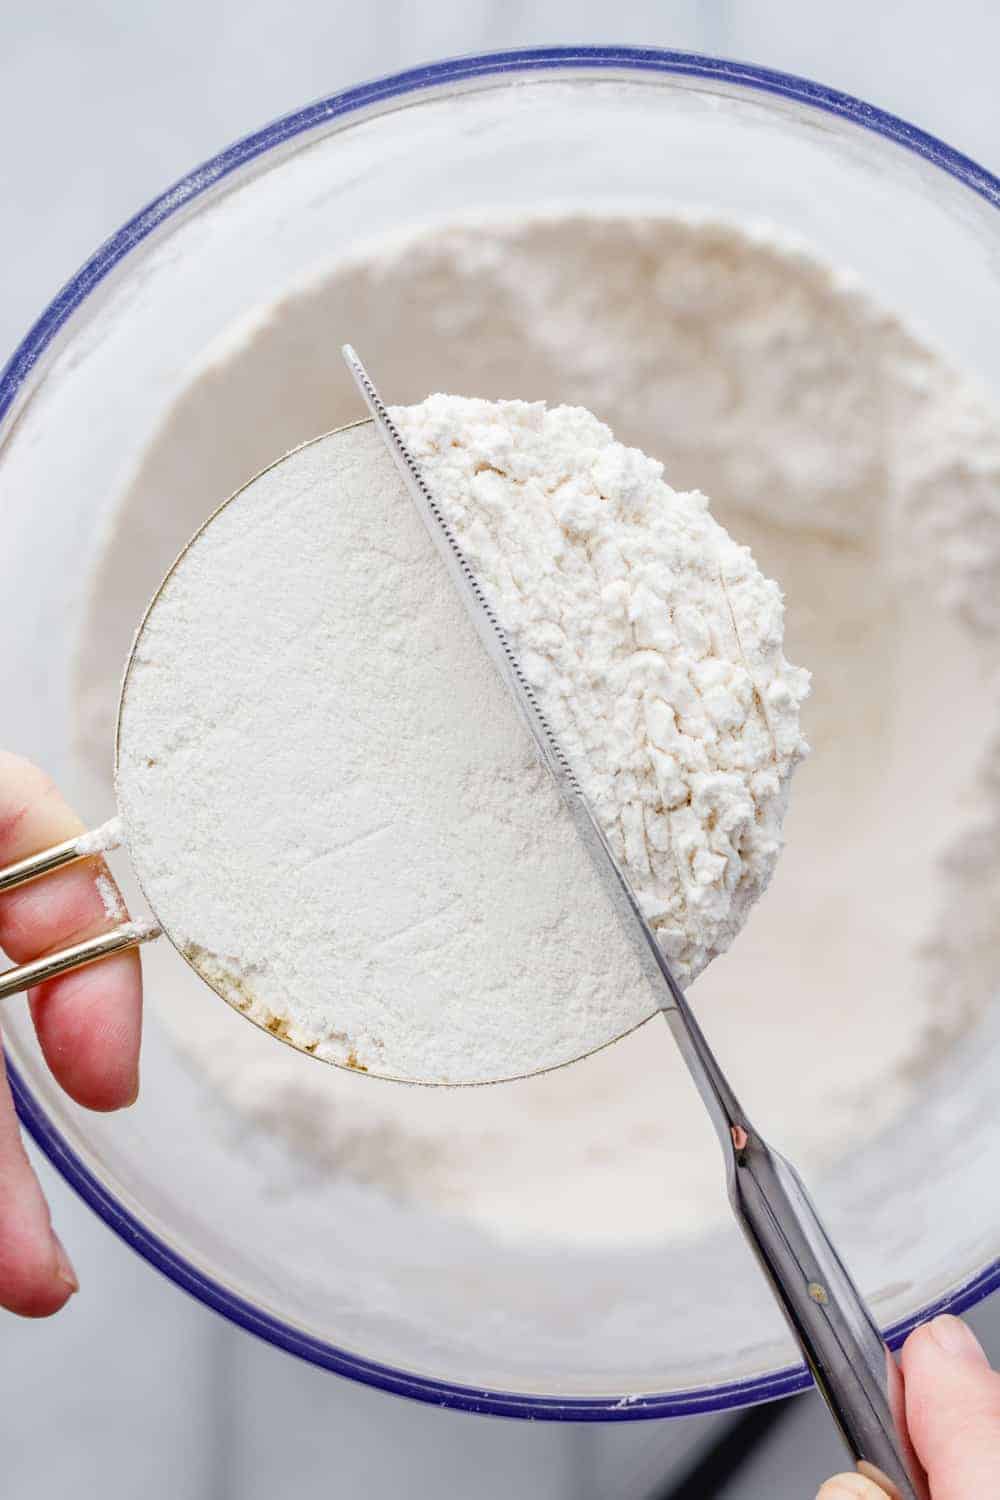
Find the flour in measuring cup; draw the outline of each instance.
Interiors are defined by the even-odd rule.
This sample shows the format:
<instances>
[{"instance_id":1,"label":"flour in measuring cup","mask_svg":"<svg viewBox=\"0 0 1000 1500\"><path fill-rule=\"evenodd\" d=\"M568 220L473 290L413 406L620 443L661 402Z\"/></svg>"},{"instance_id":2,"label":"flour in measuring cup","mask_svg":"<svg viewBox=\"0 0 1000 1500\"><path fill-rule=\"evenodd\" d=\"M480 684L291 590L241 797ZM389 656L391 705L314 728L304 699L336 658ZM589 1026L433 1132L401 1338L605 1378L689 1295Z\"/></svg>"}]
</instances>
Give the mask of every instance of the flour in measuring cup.
<instances>
[{"instance_id":1,"label":"flour in measuring cup","mask_svg":"<svg viewBox=\"0 0 1000 1500\"><path fill-rule=\"evenodd\" d=\"M164 582L138 636L123 690L116 785L129 848L146 896L175 943L215 988L251 1019L319 1059L397 1079L454 1083L506 1080L575 1060L634 1028L657 1008L639 961L501 684L376 432L366 424L305 446L264 472L196 537ZM709 515L703 495L673 492L657 463L618 443L584 410L444 399L398 415L488 591L635 887L684 983L727 947L775 868L790 772L805 750L797 720L807 676L784 662L780 592Z\"/></svg>"}]
</instances>

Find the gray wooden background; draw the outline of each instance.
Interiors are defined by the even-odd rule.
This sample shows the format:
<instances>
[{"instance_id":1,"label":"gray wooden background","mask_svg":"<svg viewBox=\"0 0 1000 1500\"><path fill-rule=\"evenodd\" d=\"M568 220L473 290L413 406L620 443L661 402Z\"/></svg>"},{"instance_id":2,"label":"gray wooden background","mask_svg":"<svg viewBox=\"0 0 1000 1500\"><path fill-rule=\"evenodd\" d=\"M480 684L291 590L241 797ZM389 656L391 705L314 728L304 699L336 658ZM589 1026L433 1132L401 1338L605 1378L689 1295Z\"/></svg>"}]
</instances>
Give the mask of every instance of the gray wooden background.
<instances>
[{"instance_id":1,"label":"gray wooden background","mask_svg":"<svg viewBox=\"0 0 1000 1500\"><path fill-rule=\"evenodd\" d=\"M547 42L646 43L715 52L813 76L907 116L998 171L1000 139L996 60L1000 53L1000 8L979 0L841 0L829 6L791 0L357 0L5 0L0 6L0 363L58 286L110 231L162 187L229 141L294 106L365 77L462 51ZM336 1496L560 1500L649 1495L680 1459L675 1425L646 1423L611 1429L512 1424L414 1406L324 1375L240 1334L189 1300L126 1250L43 1168L58 1228L71 1248L85 1289L56 1321L34 1326L0 1314L0 1495L9 1500L300 1500ZM839 1452L813 1397L798 1398L793 1416L717 1500L810 1500L821 1477L839 1464ZM975 1321L1000 1359L1000 1312L986 1308Z\"/></svg>"}]
</instances>

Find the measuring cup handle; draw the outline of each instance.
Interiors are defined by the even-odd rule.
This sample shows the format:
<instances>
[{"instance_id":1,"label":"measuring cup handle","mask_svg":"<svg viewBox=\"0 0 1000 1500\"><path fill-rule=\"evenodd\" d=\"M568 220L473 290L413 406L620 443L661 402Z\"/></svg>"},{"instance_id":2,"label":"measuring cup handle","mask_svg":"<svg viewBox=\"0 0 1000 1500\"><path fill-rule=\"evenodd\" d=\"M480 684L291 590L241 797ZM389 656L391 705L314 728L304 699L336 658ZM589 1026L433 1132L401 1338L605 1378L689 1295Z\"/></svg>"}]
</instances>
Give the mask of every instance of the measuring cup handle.
<instances>
[{"instance_id":1,"label":"measuring cup handle","mask_svg":"<svg viewBox=\"0 0 1000 1500\"><path fill-rule=\"evenodd\" d=\"M161 930L155 921L141 919L123 923L109 931L22 965L0 972L0 999L31 988L63 973L86 965L158 936ZM11 890L79 860L103 853L119 846L123 840L120 820L114 819L95 830L85 832L0 869L0 893Z\"/></svg>"},{"instance_id":2,"label":"measuring cup handle","mask_svg":"<svg viewBox=\"0 0 1000 1500\"><path fill-rule=\"evenodd\" d=\"M15 993L30 989L61 974L84 966L159 936L161 931L157 923L147 920L126 922L105 933L19 966L0 972L0 1001Z\"/></svg>"},{"instance_id":3,"label":"measuring cup handle","mask_svg":"<svg viewBox=\"0 0 1000 1500\"><path fill-rule=\"evenodd\" d=\"M123 840L121 820L115 817L94 830L85 831L66 840L0 869L0 894L81 859L105 853L120 846Z\"/></svg>"},{"instance_id":4,"label":"measuring cup handle","mask_svg":"<svg viewBox=\"0 0 1000 1500\"><path fill-rule=\"evenodd\" d=\"M822 1394L861 1473L879 1485L894 1500L930 1500L926 1477L913 1451L907 1432L901 1374L867 1306L829 1237L796 1170L755 1133L744 1132L730 1162L729 1193L736 1215L771 1285Z\"/></svg>"}]
</instances>

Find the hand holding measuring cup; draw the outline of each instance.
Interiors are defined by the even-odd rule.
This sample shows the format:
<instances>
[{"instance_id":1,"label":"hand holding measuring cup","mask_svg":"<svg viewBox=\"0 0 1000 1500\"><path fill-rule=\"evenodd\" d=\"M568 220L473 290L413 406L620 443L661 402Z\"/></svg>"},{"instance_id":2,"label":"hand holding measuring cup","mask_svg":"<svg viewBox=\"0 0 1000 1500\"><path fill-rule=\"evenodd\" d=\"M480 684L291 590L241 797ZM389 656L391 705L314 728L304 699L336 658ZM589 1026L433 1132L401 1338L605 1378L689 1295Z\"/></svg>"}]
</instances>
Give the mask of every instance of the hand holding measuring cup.
<instances>
[{"instance_id":1,"label":"hand holding measuring cup","mask_svg":"<svg viewBox=\"0 0 1000 1500\"><path fill-rule=\"evenodd\" d=\"M37 987L31 994L31 1009L38 1040L53 1076L75 1103L103 1112L130 1106L138 1094L141 1011L141 979L138 952L130 948L95 965L65 973ZM23 1148L0 1056L0 1306L30 1317L48 1316L61 1308L78 1286L73 1266L52 1227L48 1207ZM0 895L0 947L18 965L120 925L125 907L103 860L96 856ZM83 825L44 773L20 757L0 750L0 867L83 832Z\"/></svg>"},{"instance_id":2,"label":"hand holding measuring cup","mask_svg":"<svg viewBox=\"0 0 1000 1500\"><path fill-rule=\"evenodd\" d=\"M264 678L272 686L307 682L307 701L284 704L286 722L315 722L317 695L335 688L328 651L320 673L304 674L299 643L317 629L316 604L330 595L329 558L344 549L315 547L317 531L341 513L322 501L334 475L354 483L353 465L328 463L328 447L380 442L412 503L402 514L419 519L455 583L455 594L511 696L502 702L518 712L592 863L570 860L567 878L576 884L590 874L601 881L651 991L644 1001L662 1011L719 1136L733 1209L859 1468L899 1500L929 1500L929 1490L907 1439L899 1369L795 1172L754 1129L702 1033L655 934L491 606L416 462L358 357L345 345L344 356L372 414L377 434L360 424L306 444L272 465L216 512L182 553L147 608L125 671L116 738L116 789L120 818L84 839L76 835L0 871L1 892L107 847L104 836L126 839L141 886L157 915L155 922L129 923L108 880L94 881L107 915L120 920L113 932L83 940L80 923L69 946L0 976L0 996L29 988L168 929L177 948L217 993L270 1034L323 1060L371 1071L356 1049L355 1033L365 1038L379 1072L392 1077L386 1058L389 990L375 1039L364 1006L350 1025L325 961L313 977L314 1004L300 1017L303 972L297 957L330 930L344 943L340 905L319 914L311 887L294 905L313 914L313 942L296 943L282 971L261 938L275 926L263 901L275 885L274 859L232 861L234 845L274 825L276 788L301 784L300 746L285 736L261 759L249 715L274 710L260 683L259 661L273 657L276 638L287 659L284 671ZM208 734L187 722L200 692L186 681L193 662L203 664L206 640L217 640L218 622L236 614L219 606L219 537L225 575L243 592L254 581L254 611L235 652L210 679L237 689L227 714L217 702ZM217 910L200 895L192 907L185 867L204 871L220 842L229 859ZM299 573L303 552L320 571L288 591L272 565L290 535ZM414 1042L412 1016L400 1043L411 1081L430 1082L420 1028ZM307 762L319 777L311 802L331 813L323 745ZM164 796L164 782L179 747L198 752L181 756L179 797ZM240 898L235 875L256 868L262 888L253 900ZM303 527L292 499L321 501L317 523ZM233 762L234 745L253 746L253 764L239 777ZM227 817L220 814L220 792L238 785L239 806ZM485 1026L473 1023L467 1045L478 1063ZM372 832L361 827L333 851L338 859ZM431 1040L440 1028L440 1006L423 1018ZM261 815L248 814L252 786L264 795ZM241 690L234 663L249 663L253 677ZM259 590L268 582L280 590L270 611ZM312 830L292 824L294 853ZM250 930L235 929L233 911L250 913ZM305 602L306 621L289 621L288 608ZM235 564L235 550L250 542L246 568ZM318 472L303 486L300 471L318 463ZM351 834L350 808L336 826ZM345 720L337 694L333 722ZM290 879L276 882L285 903ZM507 1067L499 1076L517 1076L526 1069ZM280 484L280 505L268 490ZM199 858L197 836L209 842ZM358 934L367 952L371 934Z\"/></svg>"},{"instance_id":3,"label":"hand holding measuring cup","mask_svg":"<svg viewBox=\"0 0 1000 1500\"><path fill-rule=\"evenodd\" d=\"M911 1334L902 1354L909 1432L930 1477L933 1500L960 1500L990 1494L1000 1467L1000 1381L971 1331L956 1319L945 1316ZM32 1013L39 1042L54 1076L75 1102L106 1112L132 1104L137 1094L141 1012L141 981L138 951L130 949L51 980L31 994ZM61 1308L78 1286L71 1262L51 1226L47 1204L21 1144L9 1091L0 1073L0 1305L26 1316L48 1316ZM27 962L51 950L88 938L119 924L124 913L120 897L101 858L94 857L0 896L0 945L16 963ZM80 833L83 827L46 775L21 757L0 751L0 865ZM854 1472L833 1477L820 1490L818 1500L877 1500L883 1491Z\"/></svg>"}]
</instances>

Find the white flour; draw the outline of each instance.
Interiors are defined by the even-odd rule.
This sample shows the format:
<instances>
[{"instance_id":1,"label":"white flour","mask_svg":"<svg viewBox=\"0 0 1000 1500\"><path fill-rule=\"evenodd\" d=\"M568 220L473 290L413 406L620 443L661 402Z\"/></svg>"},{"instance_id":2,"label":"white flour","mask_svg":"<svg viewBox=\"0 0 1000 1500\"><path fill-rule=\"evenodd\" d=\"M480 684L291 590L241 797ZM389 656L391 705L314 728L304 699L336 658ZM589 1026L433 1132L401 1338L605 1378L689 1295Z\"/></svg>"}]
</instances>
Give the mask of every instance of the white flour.
<instances>
[{"instance_id":1,"label":"white flour","mask_svg":"<svg viewBox=\"0 0 1000 1500\"><path fill-rule=\"evenodd\" d=\"M117 921L125 915L123 904L114 883L107 875L99 874L95 882L108 921Z\"/></svg>"},{"instance_id":2,"label":"white flour","mask_svg":"<svg viewBox=\"0 0 1000 1500\"><path fill-rule=\"evenodd\" d=\"M687 984L730 944L771 877L778 856L791 772L807 750L799 726L799 707L808 690L808 674L784 660L782 593L708 513L708 501L698 492L678 494L663 479L663 464L614 441L608 428L583 409L438 396L392 413L519 655L519 660L682 984ZM509 1012L505 1021L516 1032L523 1019Z\"/></svg>"},{"instance_id":3,"label":"white flour","mask_svg":"<svg viewBox=\"0 0 1000 1500\"><path fill-rule=\"evenodd\" d=\"M335 355L340 339L352 339L393 399L412 402L441 387L582 404L600 412L620 439L664 458L670 484L711 494L714 513L786 589L788 652L815 672L804 720L814 751L798 775L776 876L739 939L694 985L691 997L758 1123L810 1174L855 1150L911 1100L945 1041L984 1008L998 969L995 913L1000 895L1000 798L995 673L1000 564L985 543L1000 535L1000 421L944 364L852 285L777 237L685 218L553 217L504 225L440 228L371 251L280 297L193 369L121 499L93 584L80 651L80 750L102 790L95 812L110 808L109 757L121 664L146 601L181 545L219 501L279 452L361 414ZM248 1152L255 1136L291 1147L282 1167L261 1168L262 1191L314 1193L334 1173L468 1217L505 1236L620 1245L697 1232L726 1212L716 1142L658 1021L586 1062L521 1084L462 1091L404 1089L326 1068L276 1045L208 994L167 949L146 949L152 1024L164 1025L232 1114L220 1122Z\"/></svg>"},{"instance_id":4,"label":"white flour","mask_svg":"<svg viewBox=\"0 0 1000 1500\"><path fill-rule=\"evenodd\" d=\"M119 748L118 797L138 875L155 910L175 940L231 1002L266 1028L327 1060L410 1081L473 1082L507 1078L564 1062L611 1040L647 1017L655 1004L598 878L579 849L570 817L482 648L387 451L370 424L303 448L263 475L197 539L169 579L139 641L124 700Z\"/></svg>"},{"instance_id":5,"label":"white flour","mask_svg":"<svg viewBox=\"0 0 1000 1500\"><path fill-rule=\"evenodd\" d=\"M146 895L178 946L239 1010L317 1057L398 1079L460 1083L508 1079L567 1062L610 1042L646 1018L655 1005L590 868L553 786L531 765L531 749L375 432L359 427L294 453L261 476L196 538L166 582L138 640L122 706L117 789L130 850ZM790 773L804 752L797 711L809 679L783 659L781 593L709 515L704 496L671 491L657 462L623 446L587 411L446 398L396 413L488 594L683 983L729 945L775 868Z\"/></svg>"}]
</instances>

